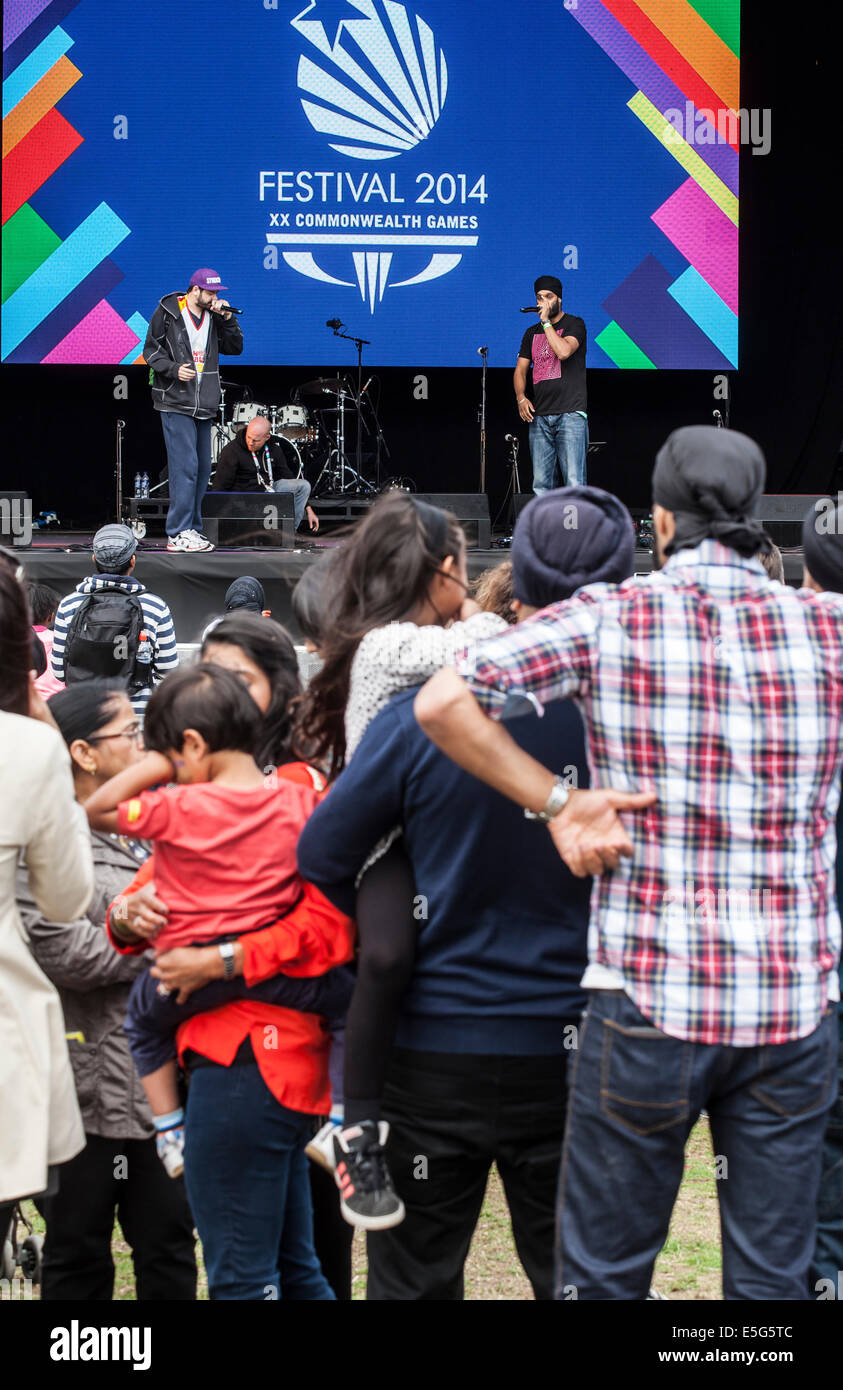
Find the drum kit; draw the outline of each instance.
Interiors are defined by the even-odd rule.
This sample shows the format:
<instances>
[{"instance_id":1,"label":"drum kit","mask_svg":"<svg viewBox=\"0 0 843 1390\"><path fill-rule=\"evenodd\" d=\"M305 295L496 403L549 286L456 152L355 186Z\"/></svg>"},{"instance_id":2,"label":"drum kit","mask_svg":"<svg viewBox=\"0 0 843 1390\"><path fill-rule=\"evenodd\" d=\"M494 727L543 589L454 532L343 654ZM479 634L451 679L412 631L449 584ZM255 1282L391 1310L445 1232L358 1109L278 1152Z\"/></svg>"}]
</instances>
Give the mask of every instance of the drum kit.
<instances>
[{"instance_id":1,"label":"drum kit","mask_svg":"<svg viewBox=\"0 0 843 1390\"><path fill-rule=\"evenodd\" d=\"M380 464L380 449L385 447L374 407L364 398L365 390L358 396L348 378L319 378L304 383L294 391L292 404L279 405L243 400L234 405L227 419L225 389L236 384L221 382L220 413L212 432L212 462L215 467L221 451L235 436L238 431L257 417L267 418L273 436L284 442L286 452L299 477L316 473L311 495L349 493L376 493L377 485L366 479L351 463L346 449L347 417L358 414L367 433L375 433L377 441L377 472ZM366 424L364 408L368 404L372 419Z\"/></svg>"}]
</instances>

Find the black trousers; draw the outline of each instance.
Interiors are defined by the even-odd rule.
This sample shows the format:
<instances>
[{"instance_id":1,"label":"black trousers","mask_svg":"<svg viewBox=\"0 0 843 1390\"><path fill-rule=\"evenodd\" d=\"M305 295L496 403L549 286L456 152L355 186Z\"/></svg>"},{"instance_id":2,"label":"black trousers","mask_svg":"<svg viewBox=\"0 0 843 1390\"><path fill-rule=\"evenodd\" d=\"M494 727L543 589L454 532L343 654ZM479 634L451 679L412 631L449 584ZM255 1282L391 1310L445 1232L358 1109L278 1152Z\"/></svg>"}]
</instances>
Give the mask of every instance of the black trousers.
<instances>
[{"instance_id":1,"label":"black trousers","mask_svg":"<svg viewBox=\"0 0 843 1390\"><path fill-rule=\"evenodd\" d=\"M507 1197L518 1255L538 1300L549 1301L553 1296L555 1209L567 1097L566 1067L568 1054L561 1050L564 1022L560 1022L560 1054L549 1056L505 1057L394 1051L384 1095L383 1114L391 1126L387 1152L392 1178L408 1212L403 1224L368 1236L368 1299L380 1301L457 1300L464 1298L464 1264L482 1205L490 1167L496 1162Z\"/></svg>"},{"instance_id":2,"label":"black trousers","mask_svg":"<svg viewBox=\"0 0 843 1390\"><path fill-rule=\"evenodd\" d=\"M169 1178L156 1152L154 1140L109 1139L88 1134L86 1148L61 1168L59 1192L45 1203L46 1234L42 1273L42 1300L112 1300L115 1274L110 1247L115 1213L132 1252L138 1300L190 1301L196 1297L196 1272L193 1221L182 1181Z\"/></svg>"}]
</instances>

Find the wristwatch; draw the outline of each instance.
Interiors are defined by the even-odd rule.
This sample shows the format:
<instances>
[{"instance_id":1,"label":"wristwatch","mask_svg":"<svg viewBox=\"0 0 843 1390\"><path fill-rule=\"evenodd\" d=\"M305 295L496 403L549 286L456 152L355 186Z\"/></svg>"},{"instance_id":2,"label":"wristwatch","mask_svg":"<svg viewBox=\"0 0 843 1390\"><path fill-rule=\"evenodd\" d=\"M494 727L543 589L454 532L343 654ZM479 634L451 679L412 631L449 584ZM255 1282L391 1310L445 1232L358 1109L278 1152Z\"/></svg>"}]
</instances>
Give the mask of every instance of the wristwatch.
<instances>
[{"instance_id":1,"label":"wristwatch","mask_svg":"<svg viewBox=\"0 0 843 1390\"><path fill-rule=\"evenodd\" d=\"M223 979L227 981L232 979L235 974L234 943L227 942L219 945L218 949L224 965Z\"/></svg>"},{"instance_id":2,"label":"wristwatch","mask_svg":"<svg viewBox=\"0 0 843 1390\"><path fill-rule=\"evenodd\" d=\"M547 823L560 813L566 805L570 795L570 789L560 777L556 777L548 799L543 809L537 813L524 808L524 815L526 819L536 820Z\"/></svg>"}]
</instances>

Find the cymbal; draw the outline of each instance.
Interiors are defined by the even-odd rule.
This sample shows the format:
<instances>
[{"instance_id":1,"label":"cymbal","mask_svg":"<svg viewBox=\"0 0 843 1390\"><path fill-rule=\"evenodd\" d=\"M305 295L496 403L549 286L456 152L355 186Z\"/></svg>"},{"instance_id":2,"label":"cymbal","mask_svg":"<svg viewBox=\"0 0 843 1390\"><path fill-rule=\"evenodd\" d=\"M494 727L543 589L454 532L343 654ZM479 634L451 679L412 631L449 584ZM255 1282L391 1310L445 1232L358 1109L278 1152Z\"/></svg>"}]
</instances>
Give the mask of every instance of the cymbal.
<instances>
[{"instance_id":1,"label":"cymbal","mask_svg":"<svg viewBox=\"0 0 843 1390\"><path fill-rule=\"evenodd\" d=\"M319 378L305 383L298 388L300 394L309 395L331 394L336 395L342 392L349 393L349 383L341 379L325 379Z\"/></svg>"}]
</instances>

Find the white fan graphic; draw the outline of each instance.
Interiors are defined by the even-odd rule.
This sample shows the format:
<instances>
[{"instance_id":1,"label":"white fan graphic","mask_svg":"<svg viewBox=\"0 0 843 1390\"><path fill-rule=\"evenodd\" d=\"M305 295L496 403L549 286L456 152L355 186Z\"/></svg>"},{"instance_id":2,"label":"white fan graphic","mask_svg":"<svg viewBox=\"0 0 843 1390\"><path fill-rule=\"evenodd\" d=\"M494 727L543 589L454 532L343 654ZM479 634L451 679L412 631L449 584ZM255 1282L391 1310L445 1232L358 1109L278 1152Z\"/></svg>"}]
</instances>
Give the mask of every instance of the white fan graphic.
<instances>
[{"instance_id":1,"label":"white fan graphic","mask_svg":"<svg viewBox=\"0 0 843 1390\"><path fill-rule=\"evenodd\" d=\"M412 150L429 136L442 115L448 88L448 71L445 56L427 22L395 0L383 0L380 10L374 0L312 1L290 23L314 52L300 54L297 75L303 110L312 128L327 137L331 148L343 156L362 161L388 161ZM454 248L477 245L477 236L407 234L369 235L363 230L349 236L305 233L268 234L267 241L302 248L282 251L285 262L297 272L327 283L352 286L354 281L337 278L320 267L313 253L323 246L349 247L360 293L372 313L387 289L410 286L441 277L461 262L462 252ZM424 269L407 279L389 281L393 258L399 248L427 248L432 254ZM337 25L332 41L324 21L328 13Z\"/></svg>"},{"instance_id":2,"label":"white fan graphic","mask_svg":"<svg viewBox=\"0 0 843 1390\"><path fill-rule=\"evenodd\" d=\"M413 16L416 31L404 5L386 0L384 6L390 28L384 23L372 0L347 0L363 17L340 20L333 45L329 41L323 22L305 17L315 8L315 1L291 22L333 68L333 72L302 54L297 73L304 111L315 130L331 136L331 148L350 157L368 160L393 158L411 149L427 137L440 117L447 91L447 67L443 51L437 49L432 29L418 16ZM376 82L343 45L347 35L381 79Z\"/></svg>"}]
</instances>

